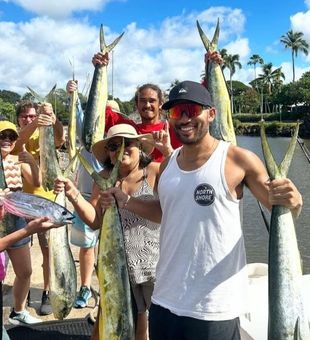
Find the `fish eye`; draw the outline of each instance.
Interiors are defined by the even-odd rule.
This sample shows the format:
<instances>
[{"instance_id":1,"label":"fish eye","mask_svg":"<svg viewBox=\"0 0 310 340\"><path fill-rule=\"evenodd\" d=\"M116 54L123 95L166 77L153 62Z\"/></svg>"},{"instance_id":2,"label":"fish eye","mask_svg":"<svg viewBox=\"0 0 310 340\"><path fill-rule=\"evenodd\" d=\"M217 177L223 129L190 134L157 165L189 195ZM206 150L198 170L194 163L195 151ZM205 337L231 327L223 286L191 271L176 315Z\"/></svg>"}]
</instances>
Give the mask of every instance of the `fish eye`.
<instances>
[{"instance_id":1,"label":"fish eye","mask_svg":"<svg viewBox=\"0 0 310 340\"><path fill-rule=\"evenodd\" d=\"M62 211L62 215L64 216L68 214L67 213L66 211Z\"/></svg>"}]
</instances>

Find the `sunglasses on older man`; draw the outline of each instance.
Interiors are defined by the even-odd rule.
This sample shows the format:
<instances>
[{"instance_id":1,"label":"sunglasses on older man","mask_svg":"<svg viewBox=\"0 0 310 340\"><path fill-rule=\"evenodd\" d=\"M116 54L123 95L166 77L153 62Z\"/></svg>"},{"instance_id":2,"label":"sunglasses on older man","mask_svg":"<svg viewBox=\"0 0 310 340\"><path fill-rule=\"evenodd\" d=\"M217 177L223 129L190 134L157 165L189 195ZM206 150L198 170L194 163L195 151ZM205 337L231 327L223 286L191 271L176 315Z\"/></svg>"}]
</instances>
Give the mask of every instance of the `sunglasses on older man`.
<instances>
[{"instance_id":1,"label":"sunglasses on older man","mask_svg":"<svg viewBox=\"0 0 310 340\"><path fill-rule=\"evenodd\" d=\"M181 119L184 113L188 118L194 118L200 115L202 112L204 108L202 105L194 103L182 103L176 105L169 109L169 118L174 119Z\"/></svg>"},{"instance_id":2,"label":"sunglasses on older man","mask_svg":"<svg viewBox=\"0 0 310 340\"><path fill-rule=\"evenodd\" d=\"M113 142L112 141L105 146L105 147L108 151L112 152L116 152L121 146L123 144L119 143ZM130 146L132 143L136 141L136 139L134 139L124 138L124 146L125 148Z\"/></svg>"},{"instance_id":3,"label":"sunglasses on older man","mask_svg":"<svg viewBox=\"0 0 310 340\"><path fill-rule=\"evenodd\" d=\"M10 139L8 140L12 141L16 141L18 137L18 136L15 132L7 131L3 131L1 132L0 133L0 140Z\"/></svg>"}]
</instances>

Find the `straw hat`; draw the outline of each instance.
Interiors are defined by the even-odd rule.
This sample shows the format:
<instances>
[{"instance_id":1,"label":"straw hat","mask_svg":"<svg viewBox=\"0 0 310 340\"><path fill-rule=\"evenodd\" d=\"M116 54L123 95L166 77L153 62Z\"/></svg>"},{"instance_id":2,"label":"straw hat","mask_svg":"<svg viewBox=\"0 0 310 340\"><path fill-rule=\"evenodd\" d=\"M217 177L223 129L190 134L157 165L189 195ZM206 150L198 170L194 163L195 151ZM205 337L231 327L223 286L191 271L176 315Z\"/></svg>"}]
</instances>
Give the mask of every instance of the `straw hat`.
<instances>
[{"instance_id":1,"label":"straw hat","mask_svg":"<svg viewBox=\"0 0 310 340\"><path fill-rule=\"evenodd\" d=\"M138 139L140 142L142 151L148 155L154 150L153 143L153 138L152 134L143 134L139 135L134 127L128 124L118 124L111 127L108 131L106 138L92 145L92 152L96 159L102 163L106 161L109 156L109 151L105 147L110 139L117 137L123 137L129 139Z\"/></svg>"}]
</instances>

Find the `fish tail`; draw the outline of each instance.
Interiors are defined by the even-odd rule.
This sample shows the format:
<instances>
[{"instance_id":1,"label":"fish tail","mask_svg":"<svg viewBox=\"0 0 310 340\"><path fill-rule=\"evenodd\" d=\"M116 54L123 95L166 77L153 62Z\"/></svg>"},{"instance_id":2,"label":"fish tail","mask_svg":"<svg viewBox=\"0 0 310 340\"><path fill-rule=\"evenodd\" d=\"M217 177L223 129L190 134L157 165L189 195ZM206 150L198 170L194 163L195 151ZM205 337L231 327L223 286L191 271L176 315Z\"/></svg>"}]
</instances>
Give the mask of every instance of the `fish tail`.
<instances>
[{"instance_id":1,"label":"fish tail","mask_svg":"<svg viewBox=\"0 0 310 340\"><path fill-rule=\"evenodd\" d=\"M260 122L260 127L261 143L264 157L267 170L271 180L272 179L279 178L280 176L280 172L272 154L266 135L264 122Z\"/></svg>"},{"instance_id":2,"label":"fish tail","mask_svg":"<svg viewBox=\"0 0 310 340\"><path fill-rule=\"evenodd\" d=\"M81 163L85 169L88 174L93 178L95 182L100 188L104 188L106 187L106 183L107 181L103 178L94 170L92 166L86 159L86 158L81 155L79 151L78 153L78 157Z\"/></svg>"},{"instance_id":3,"label":"fish tail","mask_svg":"<svg viewBox=\"0 0 310 340\"><path fill-rule=\"evenodd\" d=\"M104 35L103 29L103 25L101 23L100 30L100 51L104 53L106 52L110 52L118 43L124 34L124 32L117 37L111 44L107 45L106 46Z\"/></svg>"},{"instance_id":4,"label":"fish tail","mask_svg":"<svg viewBox=\"0 0 310 340\"><path fill-rule=\"evenodd\" d=\"M210 41L205 34L200 25L198 21L198 19L196 22L200 37L206 50L211 52L217 50L218 41L219 37L220 30L219 25L219 20L218 18L216 27L211 43Z\"/></svg>"},{"instance_id":5,"label":"fish tail","mask_svg":"<svg viewBox=\"0 0 310 340\"><path fill-rule=\"evenodd\" d=\"M279 167L279 169L281 173L283 176L287 176L289 168L290 165L293 157L297 141L300 123L301 122L297 122L294 132L289 144L288 149Z\"/></svg>"}]
</instances>

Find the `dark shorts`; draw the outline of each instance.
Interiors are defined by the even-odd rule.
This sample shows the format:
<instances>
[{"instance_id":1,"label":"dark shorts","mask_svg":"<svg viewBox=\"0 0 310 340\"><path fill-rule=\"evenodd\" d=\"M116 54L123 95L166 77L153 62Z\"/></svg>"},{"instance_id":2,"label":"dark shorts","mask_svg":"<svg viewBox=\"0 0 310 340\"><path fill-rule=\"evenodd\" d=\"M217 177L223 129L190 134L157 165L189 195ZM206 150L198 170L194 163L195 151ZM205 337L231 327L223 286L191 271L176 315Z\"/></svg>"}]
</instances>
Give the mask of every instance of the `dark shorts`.
<instances>
[{"instance_id":1,"label":"dark shorts","mask_svg":"<svg viewBox=\"0 0 310 340\"><path fill-rule=\"evenodd\" d=\"M24 228L25 227L27 223L25 219L20 217L15 216L14 223L14 225L10 227L10 233L17 231ZM31 239L30 236L28 236L18 241L9 247L9 249L14 249L22 247L29 243Z\"/></svg>"},{"instance_id":2,"label":"dark shorts","mask_svg":"<svg viewBox=\"0 0 310 340\"><path fill-rule=\"evenodd\" d=\"M149 326L150 340L230 340L240 340L240 324L239 317L231 320L215 321L208 321L196 319L190 317L178 316L172 313L168 310L158 305L152 304L150 308L149 319Z\"/></svg>"}]
</instances>

